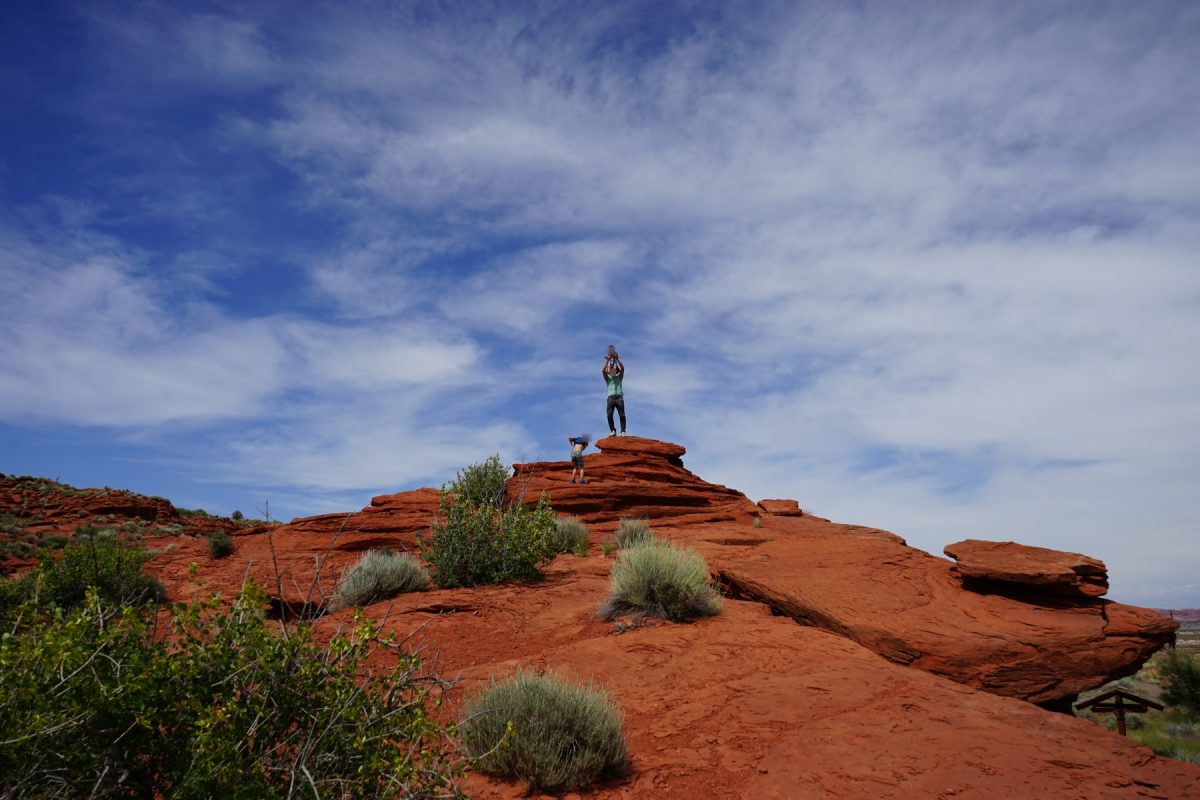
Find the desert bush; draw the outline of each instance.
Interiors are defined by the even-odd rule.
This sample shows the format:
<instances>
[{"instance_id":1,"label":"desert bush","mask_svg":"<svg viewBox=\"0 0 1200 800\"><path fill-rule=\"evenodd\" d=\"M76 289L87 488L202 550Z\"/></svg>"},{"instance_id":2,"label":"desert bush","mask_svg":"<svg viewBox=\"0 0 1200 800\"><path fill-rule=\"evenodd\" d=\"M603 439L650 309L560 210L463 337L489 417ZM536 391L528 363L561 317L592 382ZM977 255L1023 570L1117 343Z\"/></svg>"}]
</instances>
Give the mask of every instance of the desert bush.
<instances>
[{"instance_id":1,"label":"desert bush","mask_svg":"<svg viewBox=\"0 0 1200 800\"><path fill-rule=\"evenodd\" d=\"M625 549L650 540L654 538L648 520L644 518L623 517L619 521L615 537L618 549Z\"/></svg>"},{"instance_id":2,"label":"desert bush","mask_svg":"<svg viewBox=\"0 0 1200 800\"><path fill-rule=\"evenodd\" d=\"M426 590L430 581L428 572L422 564L407 553L398 554L386 549L369 551L342 576L335 589L331 609L365 605L403 593Z\"/></svg>"},{"instance_id":3,"label":"desert bush","mask_svg":"<svg viewBox=\"0 0 1200 800\"><path fill-rule=\"evenodd\" d=\"M423 673L419 657L399 651L391 667L371 668L368 660L381 644L378 627L360 617L350 633L337 633L326 645L315 645L308 627L290 627L285 635L264 619L265 592L249 583L231 608L216 600L157 612L108 606L94 590L81 606L69 612L11 615L0 640L0 709L21 709L0 714L0 797L233 798L336 797L340 798L445 797L453 772L443 731L428 717L429 689L437 680ZM164 621L174 629L174 636L162 636Z\"/></svg>"},{"instance_id":4,"label":"desert bush","mask_svg":"<svg viewBox=\"0 0 1200 800\"><path fill-rule=\"evenodd\" d=\"M1163 684L1162 701L1168 705L1177 707L1193 719L1200 716L1200 656L1192 656L1184 654L1175 649L1167 650L1166 657L1158 667L1158 672Z\"/></svg>"},{"instance_id":5,"label":"desert bush","mask_svg":"<svg viewBox=\"0 0 1200 800\"><path fill-rule=\"evenodd\" d=\"M234 510L231 515L231 519L235 521L240 521L244 520L244 514L239 510Z\"/></svg>"},{"instance_id":6,"label":"desert bush","mask_svg":"<svg viewBox=\"0 0 1200 800\"><path fill-rule=\"evenodd\" d=\"M144 574L141 569L151 555L138 548L124 545L112 538L100 536L104 531L97 531L97 535L66 545L57 561L45 559L33 574L29 584L32 595L39 604L70 608L81 604L90 588L95 588L102 600L121 605L140 605L163 600L166 596L163 586L156 578Z\"/></svg>"},{"instance_id":7,"label":"desert bush","mask_svg":"<svg viewBox=\"0 0 1200 800\"><path fill-rule=\"evenodd\" d=\"M709 583L706 561L698 553L666 541L652 540L622 550L612 568L611 579L612 588L610 596L601 607L601 616L607 619L629 613L675 620L718 614L721 607L719 596Z\"/></svg>"},{"instance_id":8,"label":"desert bush","mask_svg":"<svg viewBox=\"0 0 1200 800\"><path fill-rule=\"evenodd\" d=\"M430 532L430 541L420 540L421 554L430 565L433 581L440 587L469 586L520 579L539 579L543 576L539 566L554 557L552 537L555 531L555 515L544 492L534 509L526 508L519 500L507 501L503 488L508 473L496 455L483 463L472 465L459 472L455 482L441 491L438 516Z\"/></svg>"},{"instance_id":9,"label":"desert bush","mask_svg":"<svg viewBox=\"0 0 1200 800\"><path fill-rule=\"evenodd\" d=\"M576 517L562 517L557 519L552 548L557 553L571 552L586 557L589 545L587 525Z\"/></svg>"},{"instance_id":10,"label":"desert bush","mask_svg":"<svg viewBox=\"0 0 1200 800\"><path fill-rule=\"evenodd\" d=\"M477 767L485 771L526 780L537 790L559 791L584 787L600 777L623 775L628 763L620 712L606 692L591 685L574 685L554 675L522 671L507 680L495 681L468 703L457 731Z\"/></svg>"},{"instance_id":11,"label":"desert bush","mask_svg":"<svg viewBox=\"0 0 1200 800\"><path fill-rule=\"evenodd\" d=\"M206 546L209 552L212 557L218 559L226 557L232 554L234 550L234 544L232 536L228 532L221 530L216 530L206 534Z\"/></svg>"}]
</instances>

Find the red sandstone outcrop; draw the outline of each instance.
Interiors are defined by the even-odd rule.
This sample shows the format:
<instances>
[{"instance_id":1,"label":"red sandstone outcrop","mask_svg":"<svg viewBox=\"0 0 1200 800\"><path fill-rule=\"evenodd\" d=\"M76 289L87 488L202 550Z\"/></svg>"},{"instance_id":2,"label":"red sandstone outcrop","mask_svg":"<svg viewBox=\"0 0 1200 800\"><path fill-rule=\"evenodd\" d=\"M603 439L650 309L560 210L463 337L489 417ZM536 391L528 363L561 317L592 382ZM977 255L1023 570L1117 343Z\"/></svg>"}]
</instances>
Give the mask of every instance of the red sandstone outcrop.
<instances>
[{"instance_id":1,"label":"red sandstone outcrop","mask_svg":"<svg viewBox=\"0 0 1200 800\"><path fill-rule=\"evenodd\" d=\"M373 617L388 615L388 628L403 636L419 628L412 643L438 655L441 675L460 676L463 684L446 709L452 716L464 695L522 665L595 682L608 690L622 709L632 763L628 777L567 798L791 798L1011 800L1038 798L1093 800L1200 797L1200 767L1154 757L1150 751L1082 719L1046 711L1024 702L982 692L929 673L889 662L847 638L774 615L760 603L728 598L720 615L686 625L655 621L623 630L596 617L596 606L608 595L611 560L598 553L588 557L562 556L550 566L545 582L429 592L399 597L371 608ZM512 799L526 796L526 786L473 773L466 787L470 797ZM350 618L349 609L322 620L317 631L326 635Z\"/></svg>"},{"instance_id":2,"label":"red sandstone outcrop","mask_svg":"<svg viewBox=\"0 0 1200 800\"><path fill-rule=\"evenodd\" d=\"M980 587L984 590L1011 586L1028 591L1068 596L1099 597L1108 591L1107 569L1103 562L1084 555L1019 544L1014 542L997 542L969 539L946 546L943 552L958 562L950 569L963 579L967 588Z\"/></svg>"},{"instance_id":3,"label":"red sandstone outcrop","mask_svg":"<svg viewBox=\"0 0 1200 800\"><path fill-rule=\"evenodd\" d=\"M759 511L756 505L738 491L706 482L683 467L682 458L686 451L681 445L638 437L627 436L602 438L596 445L603 452L584 456L588 484L570 484L570 462L538 462L514 465L515 474L509 485L510 497L523 496L526 502L535 502L542 492L547 492L558 514L576 516L590 524L615 525L621 516L650 517L658 524L687 525L716 522L751 521Z\"/></svg>"},{"instance_id":4,"label":"red sandstone outcrop","mask_svg":"<svg viewBox=\"0 0 1200 800\"><path fill-rule=\"evenodd\" d=\"M757 505L766 513L782 516L804 516L803 510L799 506L798 501L791 499L764 499L759 501Z\"/></svg>"},{"instance_id":5,"label":"red sandstone outcrop","mask_svg":"<svg viewBox=\"0 0 1200 800\"><path fill-rule=\"evenodd\" d=\"M559 514L576 514L590 523L594 542L606 535L623 515L647 516L659 534L701 550L729 595L722 614L687 625L653 621L625 629L600 620L595 610L608 594L610 561L595 547L590 557L562 556L549 565L545 582L423 592L372 605L367 613L438 660L439 674L460 677L466 691L525 665L595 681L609 690L623 710L632 763L628 777L588 792L595 797L861 798L1177 798L1200 797L1200 767L1155 757L1149 750L1082 720L1045 711L1023 700L1050 702L1133 670L1169 635L1174 623L1152 612L1093 597L1019 599L1008 594L966 591L951 562L905 546L903 539L885 531L769 511L732 489L707 483L682 467L683 447L636 437L601 440L601 453L586 456L589 484L570 484L568 461L519 465L508 490L532 503L545 490ZM411 549L436 512L437 491L422 489L378 497L358 512L300 519L271 530L235 531L235 555L213 561L199 539L180 539L150 562L175 599L234 593L247 573L267 586L293 614L315 610L341 570L372 546ZM517 798L526 787L473 773L466 788L473 798ZM326 636L352 618L348 608L317 621L317 635ZM453 716L465 692L457 690L441 713Z\"/></svg>"}]
</instances>

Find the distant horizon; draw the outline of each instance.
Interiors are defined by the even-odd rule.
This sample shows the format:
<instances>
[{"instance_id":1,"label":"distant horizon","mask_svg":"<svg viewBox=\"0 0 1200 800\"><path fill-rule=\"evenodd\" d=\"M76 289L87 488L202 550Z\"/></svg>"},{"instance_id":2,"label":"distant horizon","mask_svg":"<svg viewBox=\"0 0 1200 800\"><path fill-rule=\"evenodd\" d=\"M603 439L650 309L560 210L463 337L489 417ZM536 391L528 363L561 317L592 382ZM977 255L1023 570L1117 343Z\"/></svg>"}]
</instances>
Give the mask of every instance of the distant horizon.
<instances>
[{"instance_id":1,"label":"distant horizon","mask_svg":"<svg viewBox=\"0 0 1200 800\"><path fill-rule=\"evenodd\" d=\"M961 538L1008 540L1090 555L1108 564L1114 598L1149 607L1200 607L1200 402L1200 4L1175 0L1140 3L725 3L622 0L593 9L570 3L320 3L49 0L0 4L0 277L8 300L0 320L0 469L83 485L114 484L227 514L270 506L290 518L361 506L361 497L450 481L458 468L498 452L506 462L566 458L566 436L606 429L602 364L609 344L622 355L629 433L685 444L689 470L757 498L793 497L820 516L892 530L930 554Z\"/></svg>"}]
</instances>

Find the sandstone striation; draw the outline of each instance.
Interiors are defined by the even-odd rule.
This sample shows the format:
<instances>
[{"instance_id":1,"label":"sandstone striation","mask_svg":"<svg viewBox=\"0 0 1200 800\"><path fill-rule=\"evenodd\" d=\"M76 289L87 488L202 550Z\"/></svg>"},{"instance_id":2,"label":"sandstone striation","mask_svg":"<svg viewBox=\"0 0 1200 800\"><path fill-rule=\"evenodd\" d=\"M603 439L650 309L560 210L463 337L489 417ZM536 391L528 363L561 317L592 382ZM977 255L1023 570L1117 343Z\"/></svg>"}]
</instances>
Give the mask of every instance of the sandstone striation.
<instances>
[{"instance_id":1,"label":"sandstone striation","mask_svg":"<svg viewBox=\"0 0 1200 800\"><path fill-rule=\"evenodd\" d=\"M997 542L969 539L945 546L944 553L957 561L951 570L962 578L966 587L982 590L1003 590L1007 588L1072 597L1099 597L1108 591L1107 569L1103 562L1084 555L1019 544L1014 542Z\"/></svg>"}]
</instances>

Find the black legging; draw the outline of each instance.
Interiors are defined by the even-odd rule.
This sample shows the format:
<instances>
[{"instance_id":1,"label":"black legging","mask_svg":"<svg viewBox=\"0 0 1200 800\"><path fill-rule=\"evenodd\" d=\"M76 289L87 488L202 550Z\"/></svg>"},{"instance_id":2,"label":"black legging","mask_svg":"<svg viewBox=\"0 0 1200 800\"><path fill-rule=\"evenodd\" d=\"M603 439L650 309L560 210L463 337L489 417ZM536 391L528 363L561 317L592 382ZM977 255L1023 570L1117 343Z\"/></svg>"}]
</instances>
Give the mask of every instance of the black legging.
<instances>
[{"instance_id":1,"label":"black legging","mask_svg":"<svg viewBox=\"0 0 1200 800\"><path fill-rule=\"evenodd\" d=\"M623 433L626 431L626 418L623 395L610 395L607 399L607 419L610 432L615 430L613 416L614 409L616 409L619 415L621 425L620 432Z\"/></svg>"}]
</instances>

